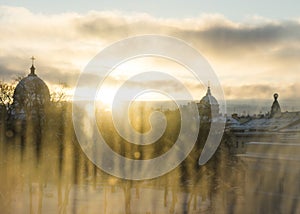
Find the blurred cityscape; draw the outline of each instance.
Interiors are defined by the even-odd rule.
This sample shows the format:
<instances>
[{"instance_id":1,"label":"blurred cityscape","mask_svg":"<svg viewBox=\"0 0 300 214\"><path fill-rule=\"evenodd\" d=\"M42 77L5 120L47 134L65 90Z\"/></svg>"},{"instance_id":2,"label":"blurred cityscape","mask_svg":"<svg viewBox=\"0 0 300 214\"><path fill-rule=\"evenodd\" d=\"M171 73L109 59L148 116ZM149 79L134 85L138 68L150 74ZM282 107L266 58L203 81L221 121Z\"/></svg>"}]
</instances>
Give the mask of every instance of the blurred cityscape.
<instances>
[{"instance_id":1,"label":"blurred cityscape","mask_svg":"<svg viewBox=\"0 0 300 214\"><path fill-rule=\"evenodd\" d=\"M28 76L19 79L15 86L1 82L0 159L0 213L170 213L300 213L300 143L300 112L289 107L290 111L282 110L278 93L274 93L272 102L256 108L247 103L248 108L244 108L242 103L233 103L227 114L220 113L218 100L213 96L213 87L209 87L201 100L187 102L177 107L159 100L155 104L144 101L132 103L129 113L132 126L141 133L147 132L151 127L149 120L150 114L155 111L159 111L165 115L167 126L165 131L158 141L150 145L136 145L126 141L116 130L112 118L112 112L104 110L99 106L96 113L98 126L106 142L113 151L127 158L135 160L146 160L162 155L172 147L180 132L180 115L192 102L196 104L199 112L200 127L197 142L188 157L175 169L160 177L149 180L133 181L115 177L104 172L86 157L77 140L72 123L72 103L64 100L63 94L51 94L45 82L36 75L34 63ZM213 157L204 165L200 166L198 162L213 122L217 123L226 119L226 124L221 143ZM85 110L82 109L82 126L84 130ZM111 167L119 167L117 162Z\"/></svg>"}]
</instances>

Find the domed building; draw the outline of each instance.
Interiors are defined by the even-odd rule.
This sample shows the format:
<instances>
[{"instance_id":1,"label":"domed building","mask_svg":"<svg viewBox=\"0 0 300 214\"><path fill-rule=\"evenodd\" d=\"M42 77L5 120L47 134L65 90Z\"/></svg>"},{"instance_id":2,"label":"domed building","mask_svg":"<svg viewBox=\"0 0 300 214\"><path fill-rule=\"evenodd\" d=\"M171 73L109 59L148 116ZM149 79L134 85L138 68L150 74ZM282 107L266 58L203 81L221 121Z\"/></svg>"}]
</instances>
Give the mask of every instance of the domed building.
<instances>
[{"instance_id":1,"label":"domed building","mask_svg":"<svg viewBox=\"0 0 300 214\"><path fill-rule=\"evenodd\" d=\"M212 118L218 117L219 115L219 105L217 99L211 94L211 90L209 85L205 96L201 99L199 103L197 103L199 111L201 121L205 121L210 122Z\"/></svg>"},{"instance_id":2,"label":"domed building","mask_svg":"<svg viewBox=\"0 0 300 214\"><path fill-rule=\"evenodd\" d=\"M49 90L47 86L44 81L37 76L35 72L34 62L34 58L32 56L32 65L30 69L28 76L20 80L15 89L13 97L12 112L12 116L11 114L13 120L25 121L32 120L39 120L44 118L45 114L45 108L50 101L50 95Z\"/></svg>"}]
</instances>

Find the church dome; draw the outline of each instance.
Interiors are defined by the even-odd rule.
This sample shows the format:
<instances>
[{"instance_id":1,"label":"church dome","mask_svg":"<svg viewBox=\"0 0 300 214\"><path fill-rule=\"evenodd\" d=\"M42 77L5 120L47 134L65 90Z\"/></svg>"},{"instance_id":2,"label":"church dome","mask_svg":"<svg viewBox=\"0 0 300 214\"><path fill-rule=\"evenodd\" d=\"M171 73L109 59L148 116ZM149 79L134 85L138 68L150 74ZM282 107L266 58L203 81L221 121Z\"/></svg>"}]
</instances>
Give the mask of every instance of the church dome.
<instances>
[{"instance_id":1,"label":"church dome","mask_svg":"<svg viewBox=\"0 0 300 214\"><path fill-rule=\"evenodd\" d=\"M217 99L213 96L212 96L211 92L210 87L208 87L206 95L200 100L200 104L209 106L212 105L218 105Z\"/></svg>"},{"instance_id":2,"label":"church dome","mask_svg":"<svg viewBox=\"0 0 300 214\"><path fill-rule=\"evenodd\" d=\"M26 119L29 113L32 116L36 116L43 113L46 102L47 104L50 100L50 95L49 90L47 86L43 80L38 77L35 73L35 68L33 63L31 69L30 67L31 72L28 76L20 80L15 89L13 97L13 114L15 115L15 119Z\"/></svg>"},{"instance_id":3,"label":"church dome","mask_svg":"<svg viewBox=\"0 0 300 214\"><path fill-rule=\"evenodd\" d=\"M205 96L201 99L199 103L197 103L201 120L204 121L210 121L215 118L218 117L219 113L219 105L217 100L211 93L210 87L208 86L207 92Z\"/></svg>"}]
</instances>

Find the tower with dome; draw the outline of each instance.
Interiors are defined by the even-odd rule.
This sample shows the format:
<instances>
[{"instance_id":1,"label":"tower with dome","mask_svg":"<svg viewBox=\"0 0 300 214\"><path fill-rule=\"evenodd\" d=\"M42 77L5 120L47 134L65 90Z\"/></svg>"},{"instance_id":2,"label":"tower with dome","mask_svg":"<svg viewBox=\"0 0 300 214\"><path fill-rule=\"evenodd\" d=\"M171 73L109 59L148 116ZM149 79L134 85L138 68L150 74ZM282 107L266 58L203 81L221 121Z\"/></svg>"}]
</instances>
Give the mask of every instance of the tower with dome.
<instances>
[{"instance_id":1,"label":"tower with dome","mask_svg":"<svg viewBox=\"0 0 300 214\"><path fill-rule=\"evenodd\" d=\"M30 73L24 78L20 80L16 87L14 91L13 98L13 102L12 106L11 117L13 121L18 122L18 121L23 123L27 121L40 121L44 119L45 115L45 109L48 105L50 101L50 93L47 85L42 79L38 77L36 73L36 69L34 63L35 57L31 57L32 65L30 69Z\"/></svg>"},{"instance_id":2,"label":"tower with dome","mask_svg":"<svg viewBox=\"0 0 300 214\"><path fill-rule=\"evenodd\" d=\"M215 118L219 116L219 105L217 99L212 95L211 91L210 86L208 86L206 94L200 101L197 105L199 110L200 120L203 122L209 122L213 119L211 118Z\"/></svg>"}]
</instances>

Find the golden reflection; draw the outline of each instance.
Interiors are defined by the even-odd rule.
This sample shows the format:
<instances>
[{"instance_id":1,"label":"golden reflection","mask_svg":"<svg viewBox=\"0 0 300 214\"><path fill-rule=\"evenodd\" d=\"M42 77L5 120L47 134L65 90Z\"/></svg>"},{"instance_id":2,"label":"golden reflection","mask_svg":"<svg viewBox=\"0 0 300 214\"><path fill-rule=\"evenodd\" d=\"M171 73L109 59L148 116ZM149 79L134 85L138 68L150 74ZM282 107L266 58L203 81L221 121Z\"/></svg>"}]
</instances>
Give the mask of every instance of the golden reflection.
<instances>
[{"instance_id":1,"label":"golden reflection","mask_svg":"<svg viewBox=\"0 0 300 214\"><path fill-rule=\"evenodd\" d=\"M67 102L59 105L54 103L48 109L47 123L39 127L34 123L18 124L12 136L7 134L11 129L2 120L1 125L0 162L0 203L1 213L152 213L240 213L253 207L259 207L266 211L276 211L274 207L291 211L299 210L298 204L281 196L297 194L297 187L291 188L299 174L297 170L292 172L293 176L286 169L290 162L276 160L277 176L281 182L278 186L272 173L268 175L249 169L241 159L230 152L235 139L229 132L225 133L222 143L213 159L203 166L197 164L199 154L207 136L207 129L210 125L203 123L201 126L197 145L185 161L172 171L161 177L150 180L140 181L130 181L111 176L102 171L89 161L79 146L71 123L71 106ZM159 145L147 148L141 148L127 145L114 131L109 120L110 113L99 114L99 129L104 129L111 148L122 155L134 159L148 159L158 154L163 154L171 146L178 129L177 118L179 112L170 110L165 112L169 126ZM140 132L147 128L146 116L151 109L144 108L144 112L136 115L134 125ZM262 194L273 190L277 188L278 197L267 197ZM255 194L249 193L249 189L256 189L261 193L258 201ZM251 163L251 167L261 167L263 163L258 160ZM268 147L260 147L262 151Z\"/></svg>"}]
</instances>

